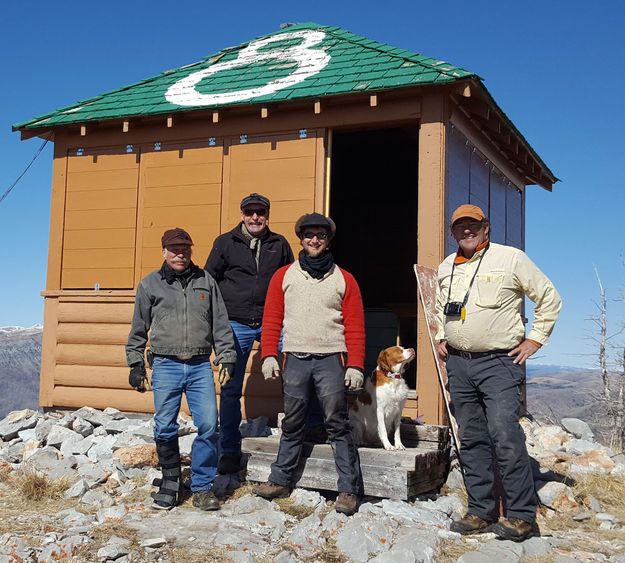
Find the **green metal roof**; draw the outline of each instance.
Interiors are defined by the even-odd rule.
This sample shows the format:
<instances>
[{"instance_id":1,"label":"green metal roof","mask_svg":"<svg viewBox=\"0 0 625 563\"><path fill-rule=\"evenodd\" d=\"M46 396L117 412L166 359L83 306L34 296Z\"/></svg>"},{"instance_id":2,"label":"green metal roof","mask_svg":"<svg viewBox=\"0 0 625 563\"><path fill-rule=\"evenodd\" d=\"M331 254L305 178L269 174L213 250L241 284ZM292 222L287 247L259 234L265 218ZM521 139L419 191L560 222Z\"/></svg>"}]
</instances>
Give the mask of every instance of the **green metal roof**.
<instances>
[{"instance_id":1,"label":"green metal roof","mask_svg":"<svg viewBox=\"0 0 625 563\"><path fill-rule=\"evenodd\" d=\"M95 97L15 125L14 130L46 128L137 116L168 114L191 109L207 109L233 105L265 103L412 86L426 84L439 84L479 77L472 73L444 62L367 39L337 27L304 22L234 47L230 47L200 61Z\"/></svg>"}]
</instances>

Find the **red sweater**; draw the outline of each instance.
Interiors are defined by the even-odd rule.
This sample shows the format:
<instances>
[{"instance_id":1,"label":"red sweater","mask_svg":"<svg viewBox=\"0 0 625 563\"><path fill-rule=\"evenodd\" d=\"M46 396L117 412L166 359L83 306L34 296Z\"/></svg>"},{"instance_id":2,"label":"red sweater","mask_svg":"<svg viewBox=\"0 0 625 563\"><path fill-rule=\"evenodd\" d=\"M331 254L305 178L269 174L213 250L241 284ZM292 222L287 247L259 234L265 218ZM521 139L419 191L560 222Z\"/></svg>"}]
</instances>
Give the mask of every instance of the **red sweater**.
<instances>
[{"instance_id":1,"label":"red sweater","mask_svg":"<svg viewBox=\"0 0 625 563\"><path fill-rule=\"evenodd\" d=\"M364 313L360 290L354 276L337 266L321 280L314 279L300 267L298 260L292 264L278 269L271 280L265 304L261 342L262 357L276 356L281 333L283 329L283 352L319 353L323 354L347 352L347 366L364 369L365 342Z\"/></svg>"}]
</instances>

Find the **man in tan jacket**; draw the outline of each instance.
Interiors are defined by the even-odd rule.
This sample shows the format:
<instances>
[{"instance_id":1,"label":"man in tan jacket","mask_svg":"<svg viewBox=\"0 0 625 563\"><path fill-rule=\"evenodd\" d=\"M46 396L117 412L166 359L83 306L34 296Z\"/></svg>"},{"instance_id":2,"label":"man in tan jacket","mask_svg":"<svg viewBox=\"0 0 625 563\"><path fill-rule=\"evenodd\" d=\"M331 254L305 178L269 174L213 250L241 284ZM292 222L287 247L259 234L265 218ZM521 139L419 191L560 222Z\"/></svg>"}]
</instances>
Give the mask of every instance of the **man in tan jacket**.
<instances>
[{"instance_id":1,"label":"man in tan jacket","mask_svg":"<svg viewBox=\"0 0 625 563\"><path fill-rule=\"evenodd\" d=\"M459 429L460 455L468 497L468 512L462 519L452 524L452 531L469 534L492 530L503 539L522 541L531 535L536 511L536 498L524 433L519 424L521 391L525 378L524 362L548 341L561 307L561 300L552 283L520 249L489 242L490 223L481 209L473 205L461 205L452 215L451 232L458 244L458 251L445 259L438 269L437 308L439 330L436 337L437 354L445 361L449 379L448 385ZM493 487L495 480L492 468L491 443L494 448L504 492L506 517L498 521ZM521 312L525 295L536 303L534 323L527 337Z\"/></svg>"}]
</instances>

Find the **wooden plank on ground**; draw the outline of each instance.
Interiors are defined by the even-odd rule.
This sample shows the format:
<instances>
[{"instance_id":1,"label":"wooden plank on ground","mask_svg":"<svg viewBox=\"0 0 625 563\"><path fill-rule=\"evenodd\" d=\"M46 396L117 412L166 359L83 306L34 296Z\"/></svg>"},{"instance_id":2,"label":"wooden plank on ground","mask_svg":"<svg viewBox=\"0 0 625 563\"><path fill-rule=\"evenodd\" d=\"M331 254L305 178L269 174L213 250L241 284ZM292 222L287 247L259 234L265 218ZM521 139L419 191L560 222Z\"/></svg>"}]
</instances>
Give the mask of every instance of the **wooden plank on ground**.
<instances>
[{"instance_id":1,"label":"wooden plank on ground","mask_svg":"<svg viewBox=\"0 0 625 563\"><path fill-rule=\"evenodd\" d=\"M420 494L437 489L444 483L448 467L449 457L449 447L442 449L410 448L396 451L387 451L381 448L358 448L365 495L378 497L408 499ZM337 491L337 476L332 449L329 444L316 444L304 443L299 465L294 477L298 487ZM279 445L279 436L272 436L264 438L245 438L241 447L247 459L247 479L251 481L264 481L268 479L271 465L276 459Z\"/></svg>"}]
</instances>

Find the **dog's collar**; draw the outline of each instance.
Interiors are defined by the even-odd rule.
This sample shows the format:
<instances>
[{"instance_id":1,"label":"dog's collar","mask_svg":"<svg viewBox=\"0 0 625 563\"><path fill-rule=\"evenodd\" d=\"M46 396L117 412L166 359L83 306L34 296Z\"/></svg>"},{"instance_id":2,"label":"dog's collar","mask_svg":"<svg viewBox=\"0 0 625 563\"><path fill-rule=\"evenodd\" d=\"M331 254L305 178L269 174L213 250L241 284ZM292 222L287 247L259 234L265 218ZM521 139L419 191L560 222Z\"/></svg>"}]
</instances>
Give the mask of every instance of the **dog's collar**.
<instances>
[{"instance_id":1,"label":"dog's collar","mask_svg":"<svg viewBox=\"0 0 625 563\"><path fill-rule=\"evenodd\" d=\"M381 370L382 372L385 376L390 378L401 379L402 376L401 373L384 371Z\"/></svg>"}]
</instances>

